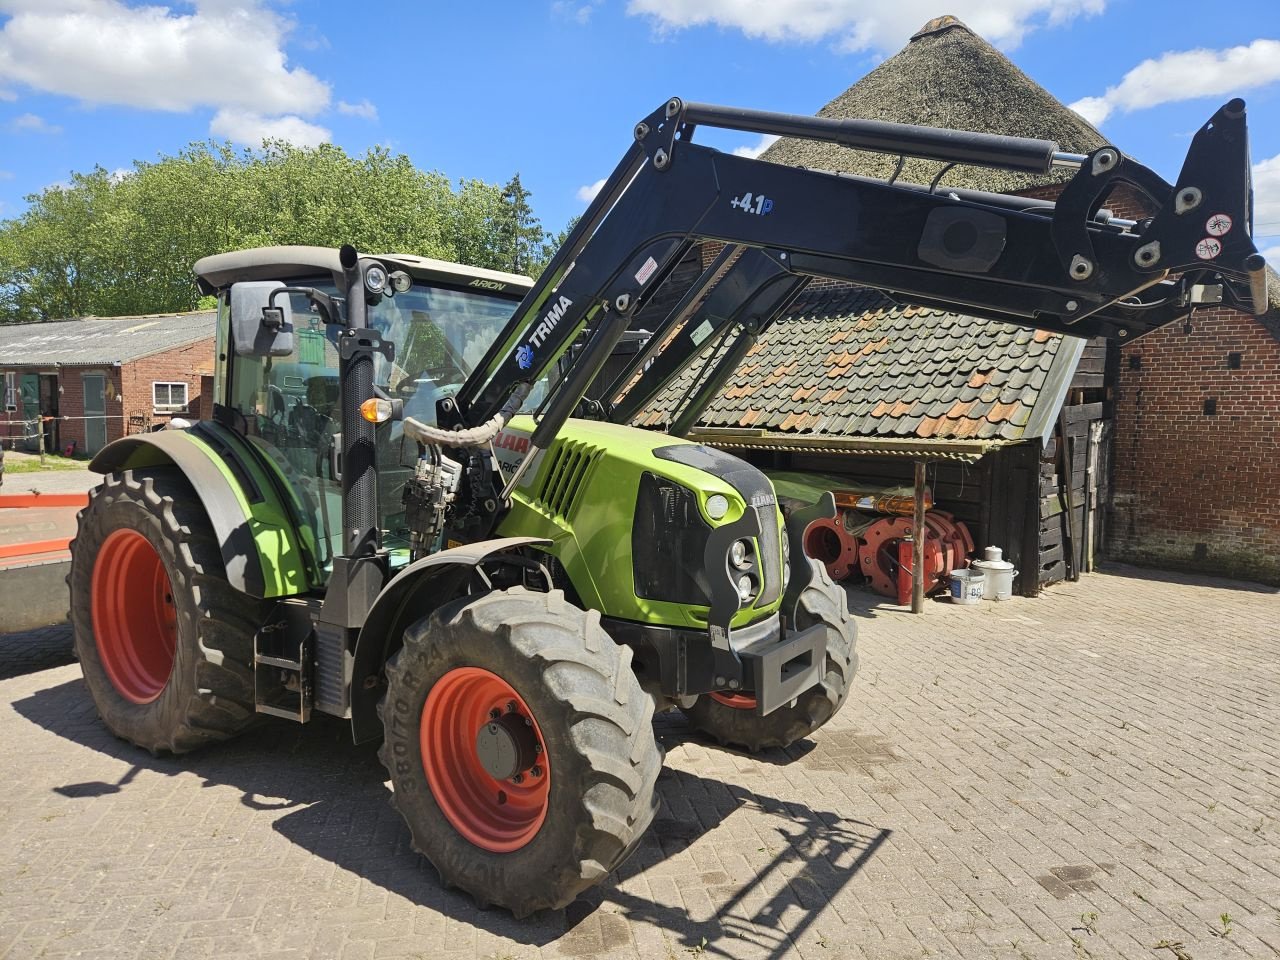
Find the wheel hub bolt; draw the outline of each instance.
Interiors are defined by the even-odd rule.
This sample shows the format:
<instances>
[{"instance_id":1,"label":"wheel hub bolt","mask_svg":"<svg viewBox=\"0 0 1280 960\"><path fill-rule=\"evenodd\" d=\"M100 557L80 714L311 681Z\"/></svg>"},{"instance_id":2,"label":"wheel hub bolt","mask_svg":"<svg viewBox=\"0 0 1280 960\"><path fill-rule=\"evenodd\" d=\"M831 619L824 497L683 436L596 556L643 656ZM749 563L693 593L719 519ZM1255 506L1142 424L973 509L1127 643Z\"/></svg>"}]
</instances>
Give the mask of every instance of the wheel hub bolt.
<instances>
[{"instance_id":1,"label":"wheel hub bolt","mask_svg":"<svg viewBox=\"0 0 1280 960\"><path fill-rule=\"evenodd\" d=\"M512 778L512 782L518 784L522 783L524 779L523 774L517 772Z\"/></svg>"},{"instance_id":2,"label":"wheel hub bolt","mask_svg":"<svg viewBox=\"0 0 1280 960\"><path fill-rule=\"evenodd\" d=\"M475 740L476 756L484 770L496 781L512 780L533 766L536 758L537 736L530 723L523 722L529 719L513 713L500 714L497 718L489 719L478 729Z\"/></svg>"},{"instance_id":3,"label":"wheel hub bolt","mask_svg":"<svg viewBox=\"0 0 1280 960\"><path fill-rule=\"evenodd\" d=\"M542 774L542 769L539 765L535 765L531 768L530 772L533 777L540 777Z\"/></svg>"},{"instance_id":4,"label":"wheel hub bolt","mask_svg":"<svg viewBox=\"0 0 1280 960\"><path fill-rule=\"evenodd\" d=\"M501 711L496 708L489 710L489 716L491 720L497 720L501 715Z\"/></svg>"}]
</instances>

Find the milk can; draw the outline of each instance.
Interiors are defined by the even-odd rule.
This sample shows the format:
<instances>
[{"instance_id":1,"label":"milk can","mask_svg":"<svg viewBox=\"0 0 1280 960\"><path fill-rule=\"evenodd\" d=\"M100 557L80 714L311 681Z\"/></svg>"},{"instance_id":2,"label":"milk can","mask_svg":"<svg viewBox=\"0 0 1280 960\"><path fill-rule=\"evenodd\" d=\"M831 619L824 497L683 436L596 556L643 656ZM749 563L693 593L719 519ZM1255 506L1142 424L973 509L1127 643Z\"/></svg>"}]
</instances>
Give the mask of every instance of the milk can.
<instances>
[{"instance_id":1,"label":"milk can","mask_svg":"<svg viewBox=\"0 0 1280 960\"><path fill-rule=\"evenodd\" d=\"M983 598L993 600L1006 600L1012 598L1013 578L1019 574L1010 562L1003 560L1001 547L989 546L984 549L984 559L972 561L971 567L982 571L985 575Z\"/></svg>"}]
</instances>

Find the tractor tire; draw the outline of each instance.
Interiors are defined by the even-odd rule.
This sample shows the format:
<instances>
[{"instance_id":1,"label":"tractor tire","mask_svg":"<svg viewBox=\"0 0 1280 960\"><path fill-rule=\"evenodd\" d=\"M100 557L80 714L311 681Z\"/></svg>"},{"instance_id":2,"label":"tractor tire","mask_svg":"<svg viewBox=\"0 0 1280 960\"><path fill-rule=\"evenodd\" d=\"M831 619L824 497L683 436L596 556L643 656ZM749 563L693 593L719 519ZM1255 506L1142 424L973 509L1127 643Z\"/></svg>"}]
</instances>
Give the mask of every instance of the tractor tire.
<instances>
[{"instance_id":1,"label":"tractor tire","mask_svg":"<svg viewBox=\"0 0 1280 960\"><path fill-rule=\"evenodd\" d=\"M105 477L80 515L68 580L75 648L89 693L104 723L116 735L155 754L186 752L239 734L254 721L253 637L269 605L230 588L212 527L192 487L177 470L161 469L131 470Z\"/></svg>"},{"instance_id":2,"label":"tractor tire","mask_svg":"<svg viewBox=\"0 0 1280 960\"><path fill-rule=\"evenodd\" d=\"M444 884L469 892L481 908L497 904L522 918L538 910L562 908L617 867L634 850L658 809L655 785L663 761L652 727L653 703L632 672L630 648L615 643L600 626L599 615L568 604L560 591L541 593L515 588L454 600L406 630L403 648L388 662L388 690L379 708L386 736L379 756L392 776L393 803L409 827L413 848L434 864Z\"/></svg>"},{"instance_id":3,"label":"tractor tire","mask_svg":"<svg viewBox=\"0 0 1280 960\"><path fill-rule=\"evenodd\" d=\"M681 709L692 726L722 744L752 752L787 746L811 734L830 720L845 703L858 668L856 621L849 615L845 591L832 580L824 565L817 563L813 581L801 592L797 601L796 624L800 630L820 622L827 627L827 647L824 679L790 704L779 708L765 716L756 716L756 698L745 694L708 694L699 696L691 707Z\"/></svg>"}]
</instances>

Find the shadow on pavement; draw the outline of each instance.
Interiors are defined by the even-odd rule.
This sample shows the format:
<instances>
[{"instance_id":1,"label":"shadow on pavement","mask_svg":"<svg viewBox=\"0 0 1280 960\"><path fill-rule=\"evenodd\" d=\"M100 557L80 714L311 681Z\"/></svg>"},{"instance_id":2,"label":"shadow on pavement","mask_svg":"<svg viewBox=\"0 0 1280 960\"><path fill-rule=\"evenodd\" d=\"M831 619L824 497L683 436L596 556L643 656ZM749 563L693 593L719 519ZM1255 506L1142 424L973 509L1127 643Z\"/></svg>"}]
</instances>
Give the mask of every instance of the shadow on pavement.
<instances>
[{"instance_id":1,"label":"shadow on pavement","mask_svg":"<svg viewBox=\"0 0 1280 960\"><path fill-rule=\"evenodd\" d=\"M18 677L75 662L71 629L69 625L64 624L12 633L0 633L0 680Z\"/></svg>"},{"instance_id":2,"label":"shadow on pavement","mask_svg":"<svg viewBox=\"0 0 1280 960\"><path fill-rule=\"evenodd\" d=\"M347 723L325 716L303 728L271 722L240 739L177 758L152 756L122 744L102 725L79 679L39 691L13 704L19 715L67 740L134 764L117 782L63 783L51 789L73 799L120 793L144 770L174 776L188 772L202 778L207 786L230 786L241 792L241 803L252 809L282 813L272 827L301 848L414 903L520 943L541 946L556 940L565 955L588 956L624 946L632 940L627 921L649 924L677 937L684 950L697 954L736 956L747 942L777 959L789 952L825 906L874 855L891 831L727 783L712 781L684 771L664 769L657 785L664 807L636 853L607 881L562 911L545 912L520 922L502 910L480 911L468 897L443 887L429 863L410 849L408 831L389 803L390 793L374 744L351 745ZM744 882L720 873L702 874L700 880L716 907L713 916L695 922L686 911L617 889L617 883L644 873L686 849L736 811L746 807L776 818L777 839L766 843L768 862ZM682 722L661 720L658 735L669 744L689 735ZM769 762L784 763L794 759L781 750ZM674 817L672 810L692 811L692 816Z\"/></svg>"}]
</instances>

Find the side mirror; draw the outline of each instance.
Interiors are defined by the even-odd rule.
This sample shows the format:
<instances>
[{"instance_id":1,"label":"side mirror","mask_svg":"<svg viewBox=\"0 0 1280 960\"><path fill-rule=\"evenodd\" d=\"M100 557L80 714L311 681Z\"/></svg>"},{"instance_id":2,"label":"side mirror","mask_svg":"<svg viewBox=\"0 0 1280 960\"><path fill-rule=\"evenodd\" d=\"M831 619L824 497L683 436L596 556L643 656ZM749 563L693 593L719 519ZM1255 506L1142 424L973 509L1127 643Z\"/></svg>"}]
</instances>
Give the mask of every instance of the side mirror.
<instances>
[{"instance_id":1,"label":"side mirror","mask_svg":"<svg viewBox=\"0 0 1280 960\"><path fill-rule=\"evenodd\" d=\"M277 357L291 355L294 350L294 329L290 295L282 293L272 302L270 298L273 291L285 288L285 284L277 281L248 281L232 284L230 298L231 330L235 353L239 356Z\"/></svg>"}]
</instances>

